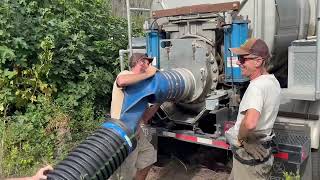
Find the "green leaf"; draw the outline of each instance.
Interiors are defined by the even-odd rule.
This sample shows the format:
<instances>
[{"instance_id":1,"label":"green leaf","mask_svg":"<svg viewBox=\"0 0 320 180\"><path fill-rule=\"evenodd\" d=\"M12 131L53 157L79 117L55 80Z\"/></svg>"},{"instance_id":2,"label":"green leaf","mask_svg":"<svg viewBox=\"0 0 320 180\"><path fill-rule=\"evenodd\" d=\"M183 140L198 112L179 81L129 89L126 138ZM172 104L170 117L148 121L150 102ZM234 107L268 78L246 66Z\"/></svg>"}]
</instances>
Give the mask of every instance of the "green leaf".
<instances>
[{"instance_id":1,"label":"green leaf","mask_svg":"<svg viewBox=\"0 0 320 180\"><path fill-rule=\"evenodd\" d=\"M3 112L5 108L3 107L5 107L3 103L0 103L0 111Z\"/></svg>"},{"instance_id":2,"label":"green leaf","mask_svg":"<svg viewBox=\"0 0 320 180\"><path fill-rule=\"evenodd\" d=\"M14 43L16 48L22 47L21 48L27 49L28 47L27 43L25 42L23 37L17 37L19 38L14 38Z\"/></svg>"},{"instance_id":3,"label":"green leaf","mask_svg":"<svg viewBox=\"0 0 320 180\"><path fill-rule=\"evenodd\" d=\"M7 69L5 69L3 73L3 75L7 77L9 79L13 79L13 77L17 75L17 71L11 71Z\"/></svg>"},{"instance_id":4,"label":"green leaf","mask_svg":"<svg viewBox=\"0 0 320 180\"><path fill-rule=\"evenodd\" d=\"M1 63L3 63L3 65L6 61L7 60L11 60L15 58L15 55L12 49L11 49L6 46L0 46L0 53Z\"/></svg>"},{"instance_id":5,"label":"green leaf","mask_svg":"<svg viewBox=\"0 0 320 180\"><path fill-rule=\"evenodd\" d=\"M82 54L78 54L77 56L80 62L85 62L83 61L85 58L86 57Z\"/></svg>"}]
</instances>

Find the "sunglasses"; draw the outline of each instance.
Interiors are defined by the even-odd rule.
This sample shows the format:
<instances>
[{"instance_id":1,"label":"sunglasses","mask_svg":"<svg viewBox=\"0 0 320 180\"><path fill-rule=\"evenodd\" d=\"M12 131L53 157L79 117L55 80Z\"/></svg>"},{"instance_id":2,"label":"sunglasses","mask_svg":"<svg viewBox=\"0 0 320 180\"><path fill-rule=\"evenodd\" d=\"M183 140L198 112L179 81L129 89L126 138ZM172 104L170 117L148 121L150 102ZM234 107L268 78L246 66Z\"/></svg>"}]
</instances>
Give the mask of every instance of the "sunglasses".
<instances>
[{"instance_id":1,"label":"sunglasses","mask_svg":"<svg viewBox=\"0 0 320 180\"><path fill-rule=\"evenodd\" d=\"M249 60L253 60L257 58L258 57L252 58L247 58L243 56L240 56L238 57L240 64L244 64L245 62Z\"/></svg>"}]
</instances>

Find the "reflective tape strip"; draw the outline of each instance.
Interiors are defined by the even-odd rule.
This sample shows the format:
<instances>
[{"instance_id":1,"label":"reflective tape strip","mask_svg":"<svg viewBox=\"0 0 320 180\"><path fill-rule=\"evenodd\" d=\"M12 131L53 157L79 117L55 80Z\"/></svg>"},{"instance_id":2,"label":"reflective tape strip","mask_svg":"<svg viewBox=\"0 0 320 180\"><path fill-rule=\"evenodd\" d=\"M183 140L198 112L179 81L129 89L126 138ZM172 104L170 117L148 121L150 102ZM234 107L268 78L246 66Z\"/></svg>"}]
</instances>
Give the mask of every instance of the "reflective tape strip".
<instances>
[{"instance_id":1,"label":"reflective tape strip","mask_svg":"<svg viewBox=\"0 0 320 180\"><path fill-rule=\"evenodd\" d=\"M176 134L176 138L184 140L193 142L197 142L197 137L196 136L192 136L183 134Z\"/></svg>"},{"instance_id":2,"label":"reflective tape strip","mask_svg":"<svg viewBox=\"0 0 320 180\"><path fill-rule=\"evenodd\" d=\"M275 156L273 157L286 160L290 159L289 158L289 154L284 152L279 152L273 155Z\"/></svg>"},{"instance_id":3,"label":"reflective tape strip","mask_svg":"<svg viewBox=\"0 0 320 180\"><path fill-rule=\"evenodd\" d=\"M200 138L198 137L197 139L199 143L208 144L212 144L212 140L210 139Z\"/></svg>"},{"instance_id":4,"label":"reflective tape strip","mask_svg":"<svg viewBox=\"0 0 320 180\"><path fill-rule=\"evenodd\" d=\"M308 156L308 154L304 147L302 147L301 157L302 163Z\"/></svg>"},{"instance_id":5,"label":"reflective tape strip","mask_svg":"<svg viewBox=\"0 0 320 180\"><path fill-rule=\"evenodd\" d=\"M214 140L206 138L199 137L186 134L177 134L172 132L164 131L162 132L162 136L175 138L181 140L185 141L198 143L207 145L216 147L225 149L229 149L230 145L225 142L226 141L218 140Z\"/></svg>"},{"instance_id":6,"label":"reflective tape strip","mask_svg":"<svg viewBox=\"0 0 320 180\"><path fill-rule=\"evenodd\" d=\"M102 124L102 128L103 127L107 129L110 129L115 130L118 134L119 135L122 137L129 146L130 147L129 149L130 153L132 150L132 146L133 146L131 141L129 137L127 135L125 131L119 126L118 125L111 122L106 122Z\"/></svg>"},{"instance_id":7,"label":"reflective tape strip","mask_svg":"<svg viewBox=\"0 0 320 180\"><path fill-rule=\"evenodd\" d=\"M169 132L164 132L162 133L164 136L171 137L175 137L175 133Z\"/></svg>"},{"instance_id":8,"label":"reflective tape strip","mask_svg":"<svg viewBox=\"0 0 320 180\"><path fill-rule=\"evenodd\" d=\"M228 144L224 141L219 140L215 140L215 142L214 140L212 144L215 146L221 147L225 149L228 149L230 145Z\"/></svg>"}]
</instances>

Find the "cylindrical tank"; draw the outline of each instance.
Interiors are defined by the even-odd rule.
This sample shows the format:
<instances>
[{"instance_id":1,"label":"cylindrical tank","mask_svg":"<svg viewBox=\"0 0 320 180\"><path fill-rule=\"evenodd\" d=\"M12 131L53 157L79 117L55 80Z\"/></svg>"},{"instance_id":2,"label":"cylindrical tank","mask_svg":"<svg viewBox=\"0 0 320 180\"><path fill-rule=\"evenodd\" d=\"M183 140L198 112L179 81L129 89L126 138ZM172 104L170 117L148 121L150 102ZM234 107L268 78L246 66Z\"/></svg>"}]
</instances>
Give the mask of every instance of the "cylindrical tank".
<instances>
[{"instance_id":1,"label":"cylindrical tank","mask_svg":"<svg viewBox=\"0 0 320 180\"><path fill-rule=\"evenodd\" d=\"M287 63L287 48L293 40L306 38L308 36L313 36L315 32L315 23L316 21L315 16L316 12L315 8L316 0L241 0L241 9L238 15L247 16L251 23L249 23L249 37L253 37L260 38L266 41L271 52L272 56L270 67L270 71L281 77L287 75L286 71ZM233 2L233 0L159 0L154 0L151 9L152 11L164 9L168 9L186 6L205 4L211 4ZM166 21L166 18L159 19L160 24Z\"/></svg>"},{"instance_id":2,"label":"cylindrical tank","mask_svg":"<svg viewBox=\"0 0 320 180\"><path fill-rule=\"evenodd\" d=\"M296 33L294 33L297 38L303 38L307 35L311 36L315 34L316 12L315 5L317 0L242 0L241 3L242 7L239 14L243 16L248 16L249 20L251 20L250 28L252 31L251 35L255 37L259 37L265 40L269 46L272 50L274 46L274 39L277 34L279 34L279 30L289 32L291 35L294 28ZM233 0L164 0L154 0L151 9L152 11L164 9L168 9L180 7L185 6L197 5L202 4L212 4L229 2L233 2ZM283 29L278 29L281 27L286 27Z\"/></svg>"}]
</instances>

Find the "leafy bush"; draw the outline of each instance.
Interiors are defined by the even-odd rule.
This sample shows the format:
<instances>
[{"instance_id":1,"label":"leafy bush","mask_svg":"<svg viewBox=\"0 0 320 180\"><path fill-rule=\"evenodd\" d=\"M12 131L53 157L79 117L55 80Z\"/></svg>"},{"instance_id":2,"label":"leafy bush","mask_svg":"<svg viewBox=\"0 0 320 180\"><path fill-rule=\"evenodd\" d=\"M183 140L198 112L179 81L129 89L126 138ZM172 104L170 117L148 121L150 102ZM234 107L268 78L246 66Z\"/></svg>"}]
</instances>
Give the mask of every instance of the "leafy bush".
<instances>
[{"instance_id":1,"label":"leafy bush","mask_svg":"<svg viewBox=\"0 0 320 180\"><path fill-rule=\"evenodd\" d=\"M300 180L301 178L298 172L297 173L289 172L285 172L287 171L283 172L284 178L286 180Z\"/></svg>"},{"instance_id":2,"label":"leafy bush","mask_svg":"<svg viewBox=\"0 0 320 180\"><path fill-rule=\"evenodd\" d=\"M111 15L109 0L0 0L0 121L0 177L14 175L18 176L32 173L35 169L46 163L54 163L65 155L67 151L79 142L101 123L109 106L113 81L120 68L117 59L119 49L126 49L127 41L127 27L126 20ZM138 28L134 28L134 33L142 33Z\"/></svg>"},{"instance_id":3,"label":"leafy bush","mask_svg":"<svg viewBox=\"0 0 320 180\"><path fill-rule=\"evenodd\" d=\"M126 32L126 24L123 19L115 18L110 15L110 9L107 1L91 0L87 1L83 0L73 0L69 1L59 0L43 1L13 0L2 3L0 7L1 13L0 30L1 74L1 84L2 90L6 92L0 94L11 94L10 98L5 99L1 95L1 109L5 109L6 105L16 104L8 108L19 108L23 107L30 101L35 101L38 94L44 94L50 96L55 92L62 89L71 82L76 83L80 82L91 76L93 82L103 76L101 87L95 89L97 94L105 97L110 91L117 63L118 50L125 47L127 41Z\"/></svg>"}]
</instances>

